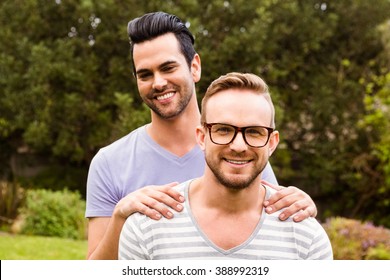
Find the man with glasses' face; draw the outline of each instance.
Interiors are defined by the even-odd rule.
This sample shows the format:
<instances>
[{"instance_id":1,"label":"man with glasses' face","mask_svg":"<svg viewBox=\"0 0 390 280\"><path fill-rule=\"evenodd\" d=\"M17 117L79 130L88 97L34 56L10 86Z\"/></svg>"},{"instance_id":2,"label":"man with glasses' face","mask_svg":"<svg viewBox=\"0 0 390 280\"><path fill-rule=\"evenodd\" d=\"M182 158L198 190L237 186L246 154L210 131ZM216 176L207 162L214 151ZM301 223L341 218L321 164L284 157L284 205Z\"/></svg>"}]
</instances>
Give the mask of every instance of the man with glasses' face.
<instances>
[{"instance_id":1,"label":"man with glasses' face","mask_svg":"<svg viewBox=\"0 0 390 280\"><path fill-rule=\"evenodd\" d=\"M185 206L182 212L178 213L175 220L164 219L155 221L136 213L127 219L121 233L119 247L119 259L126 259L213 259L218 258L241 259L332 259L332 250L329 239L320 224L313 217L299 223L294 223L291 218L285 222L279 221L277 213L267 214L263 209L263 201L272 195L275 191L262 184L260 175L266 166L270 156L279 143L279 132L275 130L274 108L267 86L262 79L253 74L230 73L214 81L209 87L202 101L201 125L196 128L197 141L205 155L206 165L202 176L181 184L174 188L185 197Z\"/></svg>"},{"instance_id":2,"label":"man with glasses' face","mask_svg":"<svg viewBox=\"0 0 390 280\"><path fill-rule=\"evenodd\" d=\"M279 139L279 134L274 129L274 108L266 85L261 79L254 75L229 74L225 77L217 80L212 83L207 91L202 104L202 114L201 119L203 126L197 129L198 142L204 151L207 165L205 175L211 178L215 176L219 183L228 188L237 190L246 188L254 184L256 188L260 185L259 175L264 169L271 153L277 146Z\"/></svg>"}]
</instances>

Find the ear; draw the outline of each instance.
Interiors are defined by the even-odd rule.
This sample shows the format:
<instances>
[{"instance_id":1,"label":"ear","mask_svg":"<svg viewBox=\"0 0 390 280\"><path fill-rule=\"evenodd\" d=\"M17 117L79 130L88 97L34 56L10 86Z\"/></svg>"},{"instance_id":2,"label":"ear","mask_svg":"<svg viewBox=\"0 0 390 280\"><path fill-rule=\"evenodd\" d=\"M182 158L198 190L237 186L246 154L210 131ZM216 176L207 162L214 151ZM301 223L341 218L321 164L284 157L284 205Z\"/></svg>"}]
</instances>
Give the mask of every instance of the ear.
<instances>
[{"instance_id":1,"label":"ear","mask_svg":"<svg viewBox=\"0 0 390 280\"><path fill-rule=\"evenodd\" d=\"M200 56L197 54L196 53L191 63L191 72L193 79L195 83L199 81L201 77L201 63Z\"/></svg>"},{"instance_id":2,"label":"ear","mask_svg":"<svg viewBox=\"0 0 390 280\"><path fill-rule=\"evenodd\" d=\"M269 151L269 156L273 155L272 154L276 149L278 145L279 141L279 132L276 130L271 134L268 145Z\"/></svg>"},{"instance_id":3,"label":"ear","mask_svg":"<svg viewBox=\"0 0 390 280\"><path fill-rule=\"evenodd\" d=\"M196 136L197 142L201 149L202 150L204 151L205 149L205 144L206 130L203 125L202 127L201 125L196 128Z\"/></svg>"}]
</instances>

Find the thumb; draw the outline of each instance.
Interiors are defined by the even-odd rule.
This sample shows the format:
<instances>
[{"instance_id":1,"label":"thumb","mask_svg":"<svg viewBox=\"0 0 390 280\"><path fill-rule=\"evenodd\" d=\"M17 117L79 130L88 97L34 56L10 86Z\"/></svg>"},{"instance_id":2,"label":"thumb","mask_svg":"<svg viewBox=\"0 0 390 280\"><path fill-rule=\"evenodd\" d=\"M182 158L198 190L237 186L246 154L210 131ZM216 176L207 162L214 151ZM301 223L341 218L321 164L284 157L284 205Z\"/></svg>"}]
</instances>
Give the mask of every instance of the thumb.
<instances>
[{"instance_id":1,"label":"thumb","mask_svg":"<svg viewBox=\"0 0 390 280\"><path fill-rule=\"evenodd\" d=\"M170 182L170 183L163 185L169 187L173 187L179 184L179 182Z\"/></svg>"}]
</instances>

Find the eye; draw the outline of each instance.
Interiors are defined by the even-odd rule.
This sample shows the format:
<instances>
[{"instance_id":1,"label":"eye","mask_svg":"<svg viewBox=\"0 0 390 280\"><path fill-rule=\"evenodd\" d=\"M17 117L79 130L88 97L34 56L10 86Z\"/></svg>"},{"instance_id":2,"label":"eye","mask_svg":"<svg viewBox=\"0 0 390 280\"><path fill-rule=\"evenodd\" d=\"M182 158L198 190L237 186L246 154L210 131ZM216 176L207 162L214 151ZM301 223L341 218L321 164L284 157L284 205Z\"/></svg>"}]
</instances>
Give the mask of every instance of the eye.
<instances>
[{"instance_id":1,"label":"eye","mask_svg":"<svg viewBox=\"0 0 390 280\"><path fill-rule=\"evenodd\" d=\"M176 67L171 65L167 66L166 66L161 69L163 72L170 72L174 71Z\"/></svg>"},{"instance_id":2,"label":"eye","mask_svg":"<svg viewBox=\"0 0 390 280\"><path fill-rule=\"evenodd\" d=\"M152 73L148 72L141 72L143 73L138 73L137 76L138 79L142 80L146 80L152 77Z\"/></svg>"},{"instance_id":3,"label":"eye","mask_svg":"<svg viewBox=\"0 0 390 280\"><path fill-rule=\"evenodd\" d=\"M259 127L250 127L246 129L246 135L253 137L260 137L267 136L268 132L265 128Z\"/></svg>"},{"instance_id":4,"label":"eye","mask_svg":"<svg viewBox=\"0 0 390 280\"><path fill-rule=\"evenodd\" d=\"M213 127L214 128L214 132L219 134L222 135L226 135L234 132L234 128L229 126L218 125Z\"/></svg>"}]
</instances>

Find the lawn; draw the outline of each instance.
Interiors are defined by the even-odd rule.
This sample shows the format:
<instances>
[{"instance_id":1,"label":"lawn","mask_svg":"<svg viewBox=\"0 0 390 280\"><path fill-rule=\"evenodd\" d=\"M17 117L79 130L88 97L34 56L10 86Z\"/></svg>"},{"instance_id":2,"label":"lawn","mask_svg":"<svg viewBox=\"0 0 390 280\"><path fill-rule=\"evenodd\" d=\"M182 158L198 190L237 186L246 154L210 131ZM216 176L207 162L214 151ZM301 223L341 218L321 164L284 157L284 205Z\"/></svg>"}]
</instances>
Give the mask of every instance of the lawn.
<instances>
[{"instance_id":1,"label":"lawn","mask_svg":"<svg viewBox=\"0 0 390 280\"><path fill-rule=\"evenodd\" d=\"M77 240L65 239L54 237L33 236L17 235L13 235L2 233L0 231L0 259L3 260L82 260L86 258L87 248L87 240Z\"/></svg>"}]
</instances>

